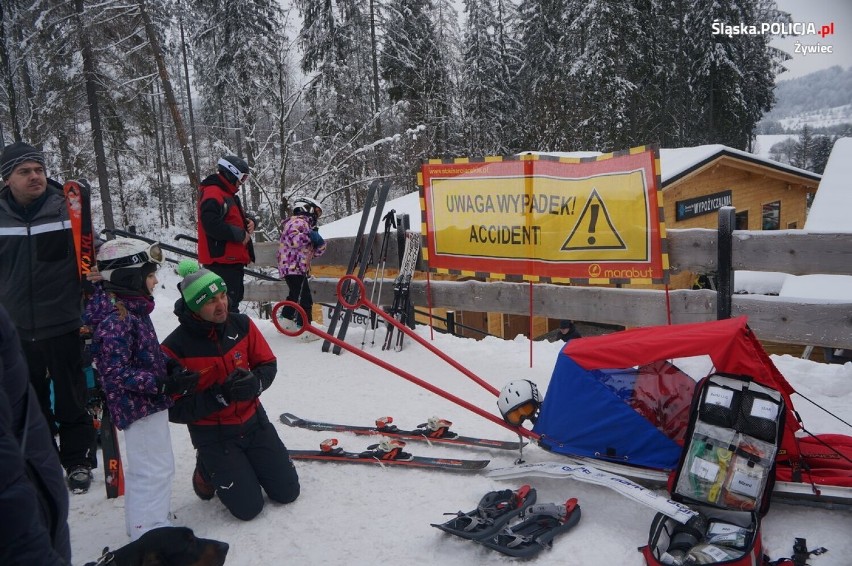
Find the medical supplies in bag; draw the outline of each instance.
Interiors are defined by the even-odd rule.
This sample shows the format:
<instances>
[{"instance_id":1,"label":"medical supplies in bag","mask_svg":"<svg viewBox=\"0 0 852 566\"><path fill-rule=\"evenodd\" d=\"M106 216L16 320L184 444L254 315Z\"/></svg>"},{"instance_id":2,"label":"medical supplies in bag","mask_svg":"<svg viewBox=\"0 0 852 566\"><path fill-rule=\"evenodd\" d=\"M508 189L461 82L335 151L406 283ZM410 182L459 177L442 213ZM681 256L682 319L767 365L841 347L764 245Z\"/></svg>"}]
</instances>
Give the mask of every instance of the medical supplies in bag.
<instances>
[{"instance_id":1,"label":"medical supplies in bag","mask_svg":"<svg viewBox=\"0 0 852 566\"><path fill-rule=\"evenodd\" d=\"M700 382L696 389L685 444L678 466L670 479L672 499L688 505L700 514L684 525L665 515L658 514L652 523L648 545L640 549L649 565L672 565L715 564L734 566L757 564L762 560L761 518L768 511L769 499L774 483L774 465L784 427L784 402L780 392L755 382L747 376L714 373Z\"/></svg>"}]
</instances>

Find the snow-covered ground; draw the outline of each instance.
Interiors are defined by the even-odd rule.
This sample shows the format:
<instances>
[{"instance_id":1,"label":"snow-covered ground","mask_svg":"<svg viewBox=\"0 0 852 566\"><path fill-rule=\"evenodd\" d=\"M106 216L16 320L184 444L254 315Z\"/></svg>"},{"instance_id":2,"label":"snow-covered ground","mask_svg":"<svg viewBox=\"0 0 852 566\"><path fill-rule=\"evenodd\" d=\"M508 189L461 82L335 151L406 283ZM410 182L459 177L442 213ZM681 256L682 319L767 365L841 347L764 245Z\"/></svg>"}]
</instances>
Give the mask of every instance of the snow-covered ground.
<instances>
[{"instance_id":1,"label":"snow-covered ground","mask_svg":"<svg viewBox=\"0 0 852 566\"><path fill-rule=\"evenodd\" d=\"M192 527L198 535L230 542L228 565L297 564L357 565L370 563L463 565L512 562L509 558L430 528L430 523L448 520L444 513L474 509L484 492L523 485L523 481L499 482L481 474L465 475L430 471L297 461L303 495L291 505L268 504L259 517L247 523L233 518L217 500L201 501L193 494L190 479L196 458L184 426L171 425L177 471L171 504L178 524ZM435 415L449 419L460 433L513 440L510 432L346 351L340 356L321 353L320 342L306 343L278 334L269 320L256 321L278 357L279 369L276 381L261 399L274 422L281 412L336 422L369 424L377 417L392 415L399 426L412 427ZM538 502L561 502L577 496L583 512L579 525L532 561L536 565L627 566L644 564L636 548L644 544L655 512L607 489L570 480L530 479L528 483L538 490ZM765 550L773 559L791 554L794 537L805 537L811 547L824 546L830 551L809 561L815 566L849 565L852 554L852 511L833 511L774 503L763 524ZM530 379L545 390L561 343L535 343L531 369L528 342L520 337L512 342L489 338L479 342L436 334L432 344L499 389L511 379ZM99 558L102 547L116 548L127 543L123 517L123 499L106 500L100 469L88 494L72 496L70 522L75 565ZM409 341L402 352L382 352L379 345L385 333L380 330L372 347L372 332L367 334L365 351L497 414L494 397L420 345ZM772 358L797 390L851 423L852 419L852 365L827 365L786 356ZM172 305L177 296L175 273L163 268L153 318L161 340L176 326ZM491 468L512 465L514 453L411 443L406 447L420 455L491 459ZM851 430L799 398L794 398L809 431L852 434ZM289 448L316 448L329 434L276 425ZM367 438L338 433L342 447L360 451L371 441ZM534 446L524 450L527 462L559 459ZM361 327L350 328L347 342L360 349L364 333ZM417 327L422 337L431 338L428 327Z\"/></svg>"}]
</instances>

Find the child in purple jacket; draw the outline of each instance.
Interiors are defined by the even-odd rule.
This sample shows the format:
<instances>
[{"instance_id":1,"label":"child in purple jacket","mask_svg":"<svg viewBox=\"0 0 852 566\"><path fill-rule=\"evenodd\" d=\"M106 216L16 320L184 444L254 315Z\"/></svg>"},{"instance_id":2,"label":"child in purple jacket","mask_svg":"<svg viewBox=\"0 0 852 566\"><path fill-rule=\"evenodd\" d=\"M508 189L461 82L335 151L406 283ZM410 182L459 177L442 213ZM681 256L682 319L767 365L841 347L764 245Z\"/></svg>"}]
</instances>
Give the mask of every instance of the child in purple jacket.
<instances>
[{"instance_id":1,"label":"child in purple jacket","mask_svg":"<svg viewBox=\"0 0 852 566\"><path fill-rule=\"evenodd\" d=\"M326 249L326 243L318 231L317 226L318 219L322 212L322 208L316 200L308 197L300 197L293 200L292 215L283 222L277 254L279 276L287 282L289 292L286 300L298 303L304 310L309 320L303 322L293 307L283 307L281 325L291 330L303 325L311 323L313 302L308 280L310 272L311 260L323 254ZM307 332L301 335L300 340L309 341L318 339L317 335Z\"/></svg>"},{"instance_id":2,"label":"child in purple jacket","mask_svg":"<svg viewBox=\"0 0 852 566\"><path fill-rule=\"evenodd\" d=\"M168 368L149 314L155 309L152 293L157 283L156 270L163 261L163 255L158 245L128 238L119 238L103 243L98 252L98 268L103 280L86 306L85 322L93 327L93 357L106 398L106 404L115 425L124 432L126 461L125 476L125 518L128 535L134 541L151 529L171 525L170 516L171 485L174 474L174 461L171 446L167 409L173 405L172 395L185 394L194 387L199 375L182 372L180 367Z\"/></svg>"}]
</instances>

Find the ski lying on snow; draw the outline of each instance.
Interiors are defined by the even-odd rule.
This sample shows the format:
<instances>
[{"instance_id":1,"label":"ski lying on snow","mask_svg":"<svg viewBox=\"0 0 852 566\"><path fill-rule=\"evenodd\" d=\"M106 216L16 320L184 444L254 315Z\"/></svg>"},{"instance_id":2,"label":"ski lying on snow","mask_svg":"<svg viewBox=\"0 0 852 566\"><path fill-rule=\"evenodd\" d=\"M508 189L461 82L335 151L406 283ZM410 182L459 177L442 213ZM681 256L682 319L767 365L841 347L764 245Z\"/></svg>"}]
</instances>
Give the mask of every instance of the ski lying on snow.
<instances>
[{"instance_id":1,"label":"ski lying on snow","mask_svg":"<svg viewBox=\"0 0 852 566\"><path fill-rule=\"evenodd\" d=\"M377 445L370 446L365 452L348 452L337 446L337 439L329 439L321 443L321 450L289 450L290 457L295 460L309 460L342 463L372 464L384 466L395 466L448 471L469 472L475 472L484 468L489 464L490 460L474 460L447 458L439 458L414 456L406 452L402 452L405 443L397 439L388 439Z\"/></svg>"},{"instance_id":2,"label":"ski lying on snow","mask_svg":"<svg viewBox=\"0 0 852 566\"><path fill-rule=\"evenodd\" d=\"M532 477L571 478L571 468L577 466L587 466L628 478L645 487L652 489L666 488L669 471L637 467L608 461L574 456L566 460L517 465L493 470L488 473L489 477L496 479L514 479ZM832 509L852 509L852 487L817 484L820 494L814 493L811 483L776 481L772 495L773 499L786 503Z\"/></svg>"},{"instance_id":3,"label":"ski lying on snow","mask_svg":"<svg viewBox=\"0 0 852 566\"><path fill-rule=\"evenodd\" d=\"M440 431L432 431L422 425L416 429L408 430L398 429L395 425L389 424L380 428L376 426L364 426L328 423L300 418L290 413L285 413L280 416L281 422L288 426L313 430L337 432L347 432L359 435L379 435L406 440L412 440L463 446L469 446L511 450L519 450L525 443L464 436L461 436L448 430ZM430 436L441 432L442 436ZM386 417L388 423L393 422L390 418Z\"/></svg>"}]
</instances>

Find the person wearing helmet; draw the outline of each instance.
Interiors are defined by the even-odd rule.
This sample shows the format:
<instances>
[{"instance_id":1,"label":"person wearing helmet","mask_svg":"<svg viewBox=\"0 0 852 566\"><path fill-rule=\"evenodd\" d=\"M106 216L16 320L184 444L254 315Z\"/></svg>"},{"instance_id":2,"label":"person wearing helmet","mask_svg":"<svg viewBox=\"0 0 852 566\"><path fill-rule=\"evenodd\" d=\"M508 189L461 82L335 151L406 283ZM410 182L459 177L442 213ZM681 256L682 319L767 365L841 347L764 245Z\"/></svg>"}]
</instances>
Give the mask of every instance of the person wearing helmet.
<instances>
[{"instance_id":1,"label":"person wearing helmet","mask_svg":"<svg viewBox=\"0 0 852 566\"><path fill-rule=\"evenodd\" d=\"M174 403L173 397L191 393L198 380L198 374L186 371L176 363L169 364L161 349L150 315L154 308L153 291L158 282L156 272L164 257L159 245L131 238L119 238L105 242L98 251L97 263L103 281L95 284L96 290L86 309L86 321L93 329L92 349L93 359L106 399L106 407L116 427L124 431L126 466L125 479L125 519L127 535L134 541L152 529L171 525L170 514L171 487L175 469L169 429L168 410Z\"/></svg>"},{"instance_id":2,"label":"person wearing helmet","mask_svg":"<svg viewBox=\"0 0 852 566\"><path fill-rule=\"evenodd\" d=\"M44 154L26 142L15 142L5 147L0 155L0 172L3 180L0 192L0 298L15 326L28 367L30 381L53 436L57 434L60 460L67 473L68 488L76 493L87 492L91 479L91 469L95 464L96 433L91 416L86 407L87 387L83 366L82 344L80 335L83 291L66 200L60 183L47 177Z\"/></svg>"},{"instance_id":3,"label":"person wearing helmet","mask_svg":"<svg viewBox=\"0 0 852 566\"><path fill-rule=\"evenodd\" d=\"M192 395L179 398L169 412L171 421L186 424L192 442L197 451L196 467L192 477L193 489L199 498L210 501L215 495L236 518L247 521L257 516L264 507L264 490L270 499L279 503L293 503L300 494L299 478L288 451L266 413L260 398L273 384L277 371L277 360L265 338L249 316L227 310L226 283L216 274L185 259L179 266L181 298L174 304L179 326L162 342L162 348L168 357L202 374L196 390Z\"/></svg>"},{"instance_id":4,"label":"person wearing helmet","mask_svg":"<svg viewBox=\"0 0 852 566\"><path fill-rule=\"evenodd\" d=\"M322 209L317 201L308 197L298 197L292 201L291 215L283 221L277 254L279 276L285 280L288 286L287 300L298 303L305 311L308 321L302 321L293 307L286 307L281 310L282 324L285 328L293 330L302 325L311 323L313 302L309 279L311 260L323 254L326 249L326 243L319 233L317 225ZM316 341L319 337L308 331L300 335L302 341Z\"/></svg>"},{"instance_id":5,"label":"person wearing helmet","mask_svg":"<svg viewBox=\"0 0 852 566\"><path fill-rule=\"evenodd\" d=\"M198 220L198 240L197 249L199 262L206 268L221 276L228 288L229 309L234 312L239 312L239 306L244 294L244 268L255 259L252 237L255 227L254 221L246 215L237 193L239 189L250 177L248 164L240 157L228 155L218 160L216 173L205 178L201 183L199 189Z\"/></svg>"},{"instance_id":6,"label":"person wearing helmet","mask_svg":"<svg viewBox=\"0 0 852 566\"><path fill-rule=\"evenodd\" d=\"M504 420L509 424L515 426L520 426L524 421L529 420L534 424L537 419L541 404L541 399L536 385L528 380L514 380L505 385L500 392L497 403L500 412Z\"/></svg>"}]
</instances>

